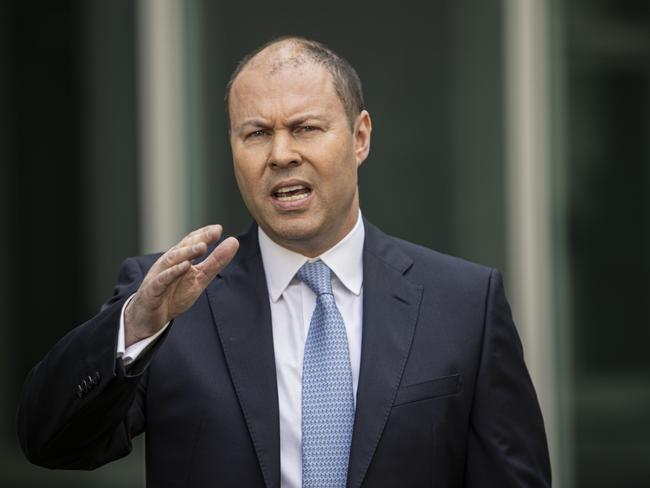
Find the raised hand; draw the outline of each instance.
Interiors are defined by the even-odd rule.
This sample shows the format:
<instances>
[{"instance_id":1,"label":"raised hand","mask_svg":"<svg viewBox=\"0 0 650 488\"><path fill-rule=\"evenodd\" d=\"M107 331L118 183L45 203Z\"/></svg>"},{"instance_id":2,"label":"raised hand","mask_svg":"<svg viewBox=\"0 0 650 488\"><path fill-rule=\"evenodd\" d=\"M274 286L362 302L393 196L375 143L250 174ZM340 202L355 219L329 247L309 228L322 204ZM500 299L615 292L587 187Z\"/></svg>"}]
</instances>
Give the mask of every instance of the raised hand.
<instances>
[{"instance_id":1,"label":"raised hand","mask_svg":"<svg viewBox=\"0 0 650 488\"><path fill-rule=\"evenodd\" d=\"M126 347L159 331L165 324L185 311L191 306L216 275L231 261L237 251L239 244L235 237L229 237L222 242L200 263L193 265L191 261L205 254L209 244L215 242L221 237L222 229L221 225L210 225L192 232L161 256L150 269L135 295L126 308L124 320Z\"/></svg>"}]
</instances>

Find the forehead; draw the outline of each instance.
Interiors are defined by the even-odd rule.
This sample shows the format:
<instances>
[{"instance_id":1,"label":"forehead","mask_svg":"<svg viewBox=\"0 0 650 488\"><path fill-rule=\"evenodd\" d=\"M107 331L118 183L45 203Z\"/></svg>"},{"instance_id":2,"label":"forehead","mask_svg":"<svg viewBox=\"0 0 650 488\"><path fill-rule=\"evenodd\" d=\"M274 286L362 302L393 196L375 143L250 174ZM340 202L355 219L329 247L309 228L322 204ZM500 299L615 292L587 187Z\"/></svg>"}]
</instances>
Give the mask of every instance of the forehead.
<instances>
[{"instance_id":1,"label":"forehead","mask_svg":"<svg viewBox=\"0 0 650 488\"><path fill-rule=\"evenodd\" d=\"M230 99L230 107L231 119L246 117L264 117L289 116L293 113L316 110L344 112L343 106L337 95L331 74L325 67L317 63L298 51L285 48L268 53L264 51L250 61L235 80L232 87Z\"/></svg>"}]
</instances>

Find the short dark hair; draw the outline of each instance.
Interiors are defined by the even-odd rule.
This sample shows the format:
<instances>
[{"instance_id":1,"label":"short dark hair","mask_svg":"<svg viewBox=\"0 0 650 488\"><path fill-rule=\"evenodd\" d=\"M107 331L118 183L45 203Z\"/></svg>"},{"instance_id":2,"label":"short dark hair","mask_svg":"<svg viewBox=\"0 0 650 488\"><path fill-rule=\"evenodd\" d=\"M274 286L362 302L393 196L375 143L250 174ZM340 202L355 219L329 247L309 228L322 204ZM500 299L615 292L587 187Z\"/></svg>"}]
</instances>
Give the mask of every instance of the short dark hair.
<instances>
[{"instance_id":1,"label":"short dark hair","mask_svg":"<svg viewBox=\"0 0 650 488\"><path fill-rule=\"evenodd\" d=\"M356 71L348 61L320 42L296 36L282 36L274 39L259 47L242 58L233 72L227 84L224 98L226 114L230 120L229 103L232 86L237 77L253 58L267 47L284 42L290 42L299 46L308 60L325 67L332 77L336 93L343 105L351 128L353 128L356 117L364 108L363 94L361 81Z\"/></svg>"}]
</instances>

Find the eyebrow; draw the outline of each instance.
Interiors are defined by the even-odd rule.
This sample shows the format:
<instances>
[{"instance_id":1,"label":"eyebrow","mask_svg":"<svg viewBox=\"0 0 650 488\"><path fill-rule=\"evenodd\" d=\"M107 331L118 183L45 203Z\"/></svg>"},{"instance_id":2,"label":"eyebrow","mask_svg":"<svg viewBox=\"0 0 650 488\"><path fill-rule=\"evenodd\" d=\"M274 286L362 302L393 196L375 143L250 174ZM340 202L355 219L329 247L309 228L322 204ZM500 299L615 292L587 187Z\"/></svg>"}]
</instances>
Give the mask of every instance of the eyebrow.
<instances>
[{"instance_id":1,"label":"eyebrow","mask_svg":"<svg viewBox=\"0 0 650 488\"><path fill-rule=\"evenodd\" d=\"M321 115L313 113L308 113L304 114L300 114L294 117L289 119L288 125L291 126L299 125L307 121L311 120L320 121L324 121L326 118Z\"/></svg>"},{"instance_id":2,"label":"eyebrow","mask_svg":"<svg viewBox=\"0 0 650 488\"><path fill-rule=\"evenodd\" d=\"M236 127L236 129L238 132L243 130L245 128L251 126L249 127L264 128L268 128L270 124L269 124L262 119L248 119L250 120L246 120L241 124Z\"/></svg>"},{"instance_id":3,"label":"eyebrow","mask_svg":"<svg viewBox=\"0 0 650 488\"><path fill-rule=\"evenodd\" d=\"M295 126L311 120L322 122L326 120L324 116L314 113L298 114L287 121L287 126ZM252 118L247 120L246 120L235 129L238 131L243 131L246 127L257 128L268 128L272 125L263 119L259 118Z\"/></svg>"}]
</instances>

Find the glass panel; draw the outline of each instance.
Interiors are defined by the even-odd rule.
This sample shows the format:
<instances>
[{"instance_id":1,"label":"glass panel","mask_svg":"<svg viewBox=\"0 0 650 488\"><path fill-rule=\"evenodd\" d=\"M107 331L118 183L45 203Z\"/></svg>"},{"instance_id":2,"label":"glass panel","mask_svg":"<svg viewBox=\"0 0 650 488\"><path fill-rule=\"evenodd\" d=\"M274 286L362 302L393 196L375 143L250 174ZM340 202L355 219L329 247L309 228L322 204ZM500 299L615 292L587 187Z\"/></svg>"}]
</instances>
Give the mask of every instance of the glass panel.
<instances>
[{"instance_id":1,"label":"glass panel","mask_svg":"<svg viewBox=\"0 0 650 488\"><path fill-rule=\"evenodd\" d=\"M0 487L134 487L143 485L142 440L137 442L134 455L93 472L52 471L29 464L20 451L16 437L15 416L20 389L27 373L60 337L96 313L103 301L110 296L119 264L126 256L138 253L138 222L134 23L134 12L131 0L77 2L73 5L45 4L36 9L18 0L3 3L0 31L8 38L1 48L2 61L7 63L10 85L0 85L3 127L10 127L7 150L0 155L3 162L2 181L3 197L11 204L0 209L4 261L0 277L3 302L0 331L2 380L0 384Z\"/></svg>"},{"instance_id":2,"label":"glass panel","mask_svg":"<svg viewBox=\"0 0 650 488\"><path fill-rule=\"evenodd\" d=\"M650 478L650 321L650 4L643 1L574 0L566 2L566 77L567 157L566 178L568 212L566 216L570 286L571 357L575 455L575 486L592 488L625 486L630 488L650 486Z\"/></svg>"}]
</instances>

